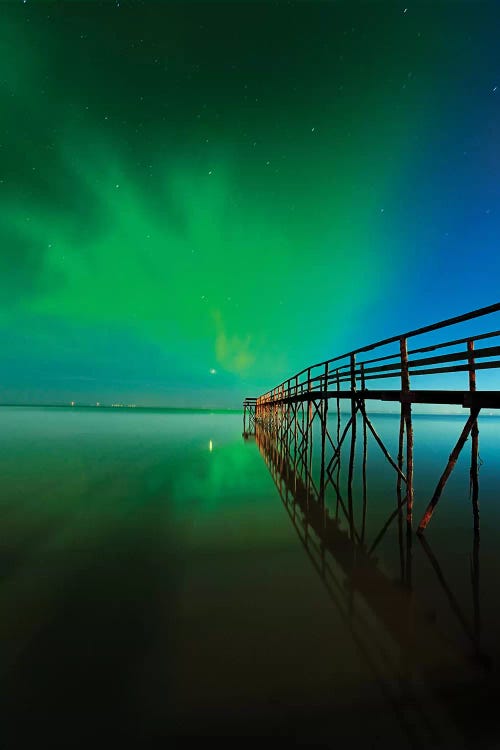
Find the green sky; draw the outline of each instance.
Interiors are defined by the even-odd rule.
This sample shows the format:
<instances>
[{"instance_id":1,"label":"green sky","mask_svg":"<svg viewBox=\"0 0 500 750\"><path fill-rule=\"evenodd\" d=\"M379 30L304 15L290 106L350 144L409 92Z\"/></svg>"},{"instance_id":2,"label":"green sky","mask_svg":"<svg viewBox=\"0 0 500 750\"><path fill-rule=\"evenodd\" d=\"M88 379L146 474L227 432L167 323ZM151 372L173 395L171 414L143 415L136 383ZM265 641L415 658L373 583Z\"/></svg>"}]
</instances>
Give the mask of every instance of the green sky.
<instances>
[{"instance_id":1,"label":"green sky","mask_svg":"<svg viewBox=\"0 0 500 750\"><path fill-rule=\"evenodd\" d=\"M4 401L120 401L182 405L237 405L244 394L260 392L304 365L414 325L493 301L478 294L466 303L458 295L423 312L419 307L423 285L454 248L444 236L460 232L460 195L436 200L438 186L426 178L424 167L434 161L443 129L454 123L448 141L456 141L443 179L452 185L463 144L457 106L465 107L456 76L481 82L490 118L495 117L493 55L494 7L485 5L480 27L465 7L451 18L448 5L404 7L394 3L242 3L28 2L1 5L0 44L2 121L0 125L0 326L5 343ZM473 167L478 175L492 149L483 128ZM483 40L483 58L474 59L474 33ZM480 233L495 236L482 210ZM400 287L407 274L412 279L404 295ZM479 184L491 192L487 179Z\"/></svg>"}]
</instances>

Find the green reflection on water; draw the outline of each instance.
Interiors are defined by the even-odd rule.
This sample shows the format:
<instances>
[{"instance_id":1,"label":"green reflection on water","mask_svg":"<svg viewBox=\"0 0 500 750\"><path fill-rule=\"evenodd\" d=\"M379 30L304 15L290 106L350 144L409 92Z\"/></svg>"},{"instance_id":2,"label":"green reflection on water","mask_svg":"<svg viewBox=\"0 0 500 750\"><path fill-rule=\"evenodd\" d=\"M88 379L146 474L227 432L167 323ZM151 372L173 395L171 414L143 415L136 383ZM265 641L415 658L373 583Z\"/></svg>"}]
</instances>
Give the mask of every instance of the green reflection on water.
<instances>
[{"instance_id":1,"label":"green reflection on water","mask_svg":"<svg viewBox=\"0 0 500 750\"><path fill-rule=\"evenodd\" d=\"M2 582L0 592L2 641L10 645L3 657L4 691L2 697L8 730L16 725L28 700L37 722L52 721L58 704L71 716L100 717L100 702L106 702L109 727L114 728L125 711L128 730L167 733L173 716L184 733L193 716L222 716L228 708L238 717L246 705L251 714L284 727L294 706L323 711L323 719L352 701L386 717L388 731L399 733L401 727L387 709L380 681L391 686L396 677L382 663L376 674L359 649L348 620L332 602L282 506L272 478L254 442L241 439L241 415L231 414L53 409L0 409L1 541ZM471 523L466 459L459 464L433 521L429 539L461 608L471 617L470 579ZM482 540L481 544L482 638L492 657L496 658L499 621L496 605L487 594L496 586L499 542L495 470L498 420L480 422ZM415 424L416 508L423 508L463 422L454 418L416 419ZM467 644L437 577L419 544L413 547L417 598L459 650ZM369 531L375 531L394 504L394 478L376 445L369 445ZM397 536L395 527L377 551L379 569L391 580L398 581ZM378 638L392 654L395 645L357 592L352 602L367 615ZM384 440L394 444L397 418L376 416L372 419ZM342 588L349 576L332 561ZM380 719L372 716L373 727L380 727Z\"/></svg>"}]
</instances>

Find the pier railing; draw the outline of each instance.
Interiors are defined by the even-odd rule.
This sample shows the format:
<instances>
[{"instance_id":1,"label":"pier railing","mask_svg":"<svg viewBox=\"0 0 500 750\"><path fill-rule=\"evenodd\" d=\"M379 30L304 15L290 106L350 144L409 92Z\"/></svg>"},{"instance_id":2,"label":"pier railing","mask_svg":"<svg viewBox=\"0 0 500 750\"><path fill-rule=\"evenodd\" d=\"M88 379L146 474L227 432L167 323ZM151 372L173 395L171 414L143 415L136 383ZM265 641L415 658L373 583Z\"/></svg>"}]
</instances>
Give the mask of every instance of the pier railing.
<instances>
[{"instance_id":1,"label":"pier railing","mask_svg":"<svg viewBox=\"0 0 500 750\"><path fill-rule=\"evenodd\" d=\"M367 390L366 384L381 380L398 379L402 387L395 391L376 389L366 393L366 398L415 402L469 405L473 402L492 408L500 408L499 390L490 392L484 391L475 398L470 396L471 387L461 390L426 388L425 394L406 395L409 389L409 378L465 372L472 373L478 370L500 368L500 329L439 341L434 340L432 344L413 347L413 342L427 334L455 330L459 325L478 318L493 317L494 313L500 312L500 302L496 304L376 342L310 366L292 376L256 399L257 410L263 404L297 398L333 389L340 390L346 383L350 390ZM429 355L429 353L452 348L456 351ZM341 397L351 398L350 393L343 393ZM365 356L372 352L379 356Z\"/></svg>"},{"instance_id":2,"label":"pier railing","mask_svg":"<svg viewBox=\"0 0 500 750\"><path fill-rule=\"evenodd\" d=\"M371 433L388 461L396 472L398 503L390 521L406 506L407 528L411 530L413 515L413 445L412 404L453 404L468 409L469 414L419 525L418 532L423 534L468 436L472 435L471 468L471 491L475 528L479 531L478 486L478 416L481 408L500 409L500 390L495 379L495 388L477 389L476 372L499 369L500 363L500 302L492 305L385 339L307 367L257 398L247 398L244 403L244 435L252 434L257 423L276 435L282 441L288 439L295 463L294 469L303 471L307 485L316 488L319 500L324 503L325 491L330 483L341 501L339 474L342 447L351 433L346 512L353 535L354 529L352 490L358 419L361 415L363 431L363 483L365 487L367 434ZM368 416L366 402L371 400L399 402L401 406L397 460L391 456ZM320 421L321 453L320 477L312 477L313 422ZM350 400L350 417L341 432L340 403L342 399ZM332 398L336 401L337 422L336 435L328 423L329 402ZM456 382L461 373L467 375L457 389ZM413 388L414 378L421 388Z\"/></svg>"}]
</instances>

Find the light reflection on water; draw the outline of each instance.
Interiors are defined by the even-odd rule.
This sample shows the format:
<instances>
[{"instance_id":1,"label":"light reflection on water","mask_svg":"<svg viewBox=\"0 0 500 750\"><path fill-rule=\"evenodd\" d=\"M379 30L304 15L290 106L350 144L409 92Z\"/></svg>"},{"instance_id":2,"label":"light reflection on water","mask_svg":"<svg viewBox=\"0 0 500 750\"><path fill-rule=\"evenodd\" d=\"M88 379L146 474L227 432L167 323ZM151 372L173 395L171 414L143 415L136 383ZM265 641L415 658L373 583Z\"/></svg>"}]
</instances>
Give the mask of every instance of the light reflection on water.
<instances>
[{"instance_id":1,"label":"light reflection on water","mask_svg":"<svg viewBox=\"0 0 500 750\"><path fill-rule=\"evenodd\" d=\"M77 720L91 731L145 738L195 733L228 733L331 736L333 723L336 738L372 740L373 747L388 731L403 747L445 736L455 747L473 734L473 723L462 709L474 692L486 706L498 663L500 618L495 595L500 553L497 499L499 420L480 419L480 490L481 524L479 593L481 653L488 657L489 669L477 661L468 629L477 626L471 581L473 546L467 456L461 457L427 532L428 550L415 540L412 547L413 606L420 616L416 631L404 630L422 659L421 635L430 643L423 663L416 663L401 641L401 610L411 615L405 593L397 592L401 573L396 524L377 547L377 573L395 585L394 598L381 603L372 597L389 596L390 588L379 589L372 570L357 584L329 551L326 556L341 594L336 605L321 573L321 560L304 548L254 441L241 440L241 415L225 414L5 407L0 410L2 613L2 709L7 745L29 720L30 728L58 733ZM464 421L456 418L415 417L415 510L420 518ZM374 442L368 450L368 491L367 536L375 534L395 503L394 474ZM397 451L397 416L373 415L374 424L394 456ZM490 713L490 739L497 718Z\"/></svg>"}]
</instances>

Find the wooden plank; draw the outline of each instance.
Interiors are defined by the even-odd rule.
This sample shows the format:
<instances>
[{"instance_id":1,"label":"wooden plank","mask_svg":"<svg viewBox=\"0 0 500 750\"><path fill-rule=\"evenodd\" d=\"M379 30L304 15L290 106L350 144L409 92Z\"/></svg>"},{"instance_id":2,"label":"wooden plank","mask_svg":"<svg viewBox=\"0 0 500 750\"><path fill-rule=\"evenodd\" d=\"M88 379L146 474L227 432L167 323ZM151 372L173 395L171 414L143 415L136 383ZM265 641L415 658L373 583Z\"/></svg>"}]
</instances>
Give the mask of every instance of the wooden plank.
<instances>
[{"instance_id":1,"label":"wooden plank","mask_svg":"<svg viewBox=\"0 0 500 750\"><path fill-rule=\"evenodd\" d=\"M428 375L457 372L469 372L469 364L463 365L431 368L422 370L412 370L411 373L412 376ZM475 367L477 369L498 369L500 366L500 360L495 360L490 362L477 363ZM400 375L400 372L394 372L394 373L371 375L366 375L366 380L396 377Z\"/></svg>"},{"instance_id":2,"label":"wooden plank","mask_svg":"<svg viewBox=\"0 0 500 750\"><path fill-rule=\"evenodd\" d=\"M472 405L478 405L482 407L495 409L500 408L500 391L483 391L479 390L474 393L469 391L445 390L411 390L407 393L394 389L378 390L353 391L347 390L333 390L300 394L289 399L284 399L284 403L289 404L324 398L353 399L361 397L365 400L377 400L382 401L430 404L457 405L468 408Z\"/></svg>"},{"instance_id":3,"label":"wooden plank","mask_svg":"<svg viewBox=\"0 0 500 750\"><path fill-rule=\"evenodd\" d=\"M468 361L468 355L466 351L412 360L408 360L408 367L411 373L414 374L412 368L450 362L457 362ZM365 367L364 373L372 373L370 379L373 379L375 374L395 370L400 371L400 362L378 367ZM475 358L483 358L496 356L500 356L500 346L495 346L476 350L475 354ZM433 368L433 372L440 371ZM463 369L468 370L468 365Z\"/></svg>"},{"instance_id":4,"label":"wooden plank","mask_svg":"<svg viewBox=\"0 0 500 750\"><path fill-rule=\"evenodd\" d=\"M469 341L470 337L465 337L432 345L409 350L408 355L423 353L461 344L465 344ZM363 364L372 364L376 362L384 361L397 358L400 356L399 352L396 353L380 357L363 360ZM500 336L500 330L496 330L489 332L474 336L474 341L483 340L489 338Z\"/></svg>"},{"instance_id":5,"label":"wooden plank","mask_svg":"<svg viewBox=\"0 0 500 750\"><path fill-rule=\"evenodd\" d=\"M463 344L463 343L467 344L471 337L466 337L437 344L419 348L417 349L409 350L408 355L425 352L456 345ZM500 336L500 330L496 330L489 332L474 336L474 341L483 340L489 338Z\"/></svg>"}]
</instances>

